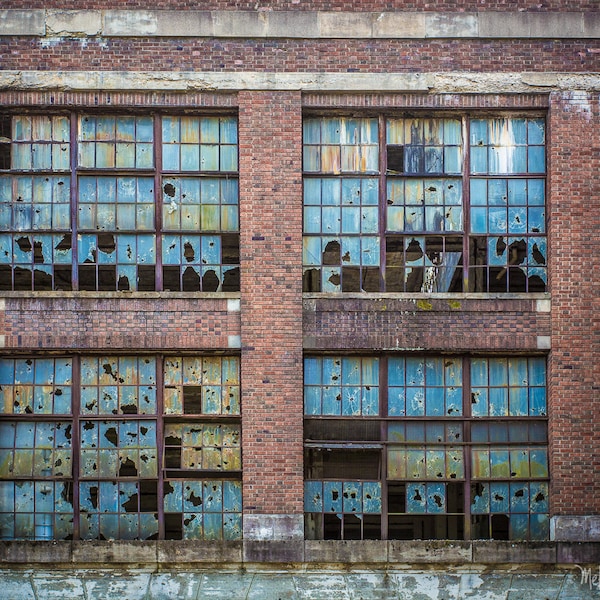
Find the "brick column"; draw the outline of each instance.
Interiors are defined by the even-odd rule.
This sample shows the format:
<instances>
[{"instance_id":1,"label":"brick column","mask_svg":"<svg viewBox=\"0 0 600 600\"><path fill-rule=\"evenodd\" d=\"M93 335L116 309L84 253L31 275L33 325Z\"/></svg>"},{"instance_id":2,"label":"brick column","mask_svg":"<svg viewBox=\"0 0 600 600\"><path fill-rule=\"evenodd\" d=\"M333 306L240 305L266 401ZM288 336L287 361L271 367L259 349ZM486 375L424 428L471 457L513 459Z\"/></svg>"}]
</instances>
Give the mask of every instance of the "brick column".
<instances>
[{"instance_id":1,"label":"brick column","mask_svg":"<svg viewBox=\"0 0 600 600\"><path fill-rule=\"evenodd\" d=\"M597 94L575 91L552 94L550 113L549 223L552 312L553 325L549 377L549 390L551 469L551 505L555 539L600 540L600 519L591 516L600 514L600 390L600 111Z\"/></svg>"},{"instance_id":2,"label":"brick column","mask_svg":"<svg viewBox=\"0 0 600 600\"><path fill-rule=\"evenodd\" d=\"M302 345L302 194L301 97L299 92L241 92L239 98L240 202L241 223L241 294L242 392L244 511L244 535L246 552L254 540L254 553L246 559L266 558L256 553L257 548L266 541L279 541L282 553L302 544L285 544L282 540L301 539L303 534L302 416L303 412ZM281 559L298 559L296 555L285 554Z\"/></svg>"}]
</instances>

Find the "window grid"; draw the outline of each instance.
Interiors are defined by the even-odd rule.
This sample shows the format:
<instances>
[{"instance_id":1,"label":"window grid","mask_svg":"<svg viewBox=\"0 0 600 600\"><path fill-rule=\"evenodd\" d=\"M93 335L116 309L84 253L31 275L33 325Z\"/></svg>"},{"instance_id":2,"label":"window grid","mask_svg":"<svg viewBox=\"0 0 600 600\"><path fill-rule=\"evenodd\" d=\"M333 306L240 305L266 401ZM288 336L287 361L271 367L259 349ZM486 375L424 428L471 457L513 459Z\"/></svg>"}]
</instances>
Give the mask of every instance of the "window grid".
<instances>
[{"instance_id":1,"label":"window grid","mask_svg":"<svg viewBox=\"0 0 600 600\"><path fill-rule=\"evenodd\" d=\"M542 292L547 290L547 248L545 226L545 122L541 117L515 115L482 119L475 116L422 118L384 118L304 117L304 271L303 290L307 292L523 292ZM374 191L378 187L378 200L369 204L367 216L357 204L344 213L344 196L335 190L364 172ZM370 160L368 170L359 158L372 154L377 131L383 132L378 161ZM344 139L352 139L352 145L345 146L357 159L343 162ZM368 223L376 223L376 228L363 229ZM349 214L360 215L354 220Z\"/></svg>"},{"instance_id":2,"label":"window grid","mask_svg":"<svg viewBox=\"0 0 600 600\"><path fill-rule=\"evenodd\" d=\"M438 538L463 539L487 538L545 540L549 534L548 494L549 464L547 431L545 357L474 357L398 356L383 355L376 357L329 357L307 356L305 360L305 511L306 534L311 540L345 535L346 527L339 511L338 520L325 516L324 499L334 497L323 487L328 480L319 476L337 472L342 481L361 484L380 471L382 514L377 536L386 539ZM379 410L364 421L365 414L332 412L321 400L333 380L343 388L347 378L340 366L344 358L377 361L380 384L377 389ZM510 491L502 510L489 502L490 489L494 493L503 486ZM479 408L484 396L488 398L485 411ZM367 528L366 536L374 536L374 528ZM348 536L357 533L351 526Z\"/></svg>"},{"instance_id":3,"label":"window grid","mask_svg":"<svg viewBox=\"0 0 600 600\"><path fill-rule=\"evenodd\" d=\"M237 117L145 115L6 116L0 124L9 142L0 144L0 167L6 172L0 173L0 290L208 291L239 292L239 235ZM71 170L71 178L56 173ZM71 165L71 147L75 156Z\"/></svg>"},{"instance_id":4,"label":"window grid","mask_svg":"<svg viewBox=\"0 0 600 600\"><path fill-rule=\"evenodd\" d=\"M238 356L181 356L177 357L113 355L107 356L7 358L0 361L0 539L174 539L241 540L241 431L239 397L240 373ZM170 494L183 487L205 490L204 505L175 507ZM167 399L174 390L182 391L182 403ZM176 453L180 462L172 464Z\"/></svg>"}]
</instances>

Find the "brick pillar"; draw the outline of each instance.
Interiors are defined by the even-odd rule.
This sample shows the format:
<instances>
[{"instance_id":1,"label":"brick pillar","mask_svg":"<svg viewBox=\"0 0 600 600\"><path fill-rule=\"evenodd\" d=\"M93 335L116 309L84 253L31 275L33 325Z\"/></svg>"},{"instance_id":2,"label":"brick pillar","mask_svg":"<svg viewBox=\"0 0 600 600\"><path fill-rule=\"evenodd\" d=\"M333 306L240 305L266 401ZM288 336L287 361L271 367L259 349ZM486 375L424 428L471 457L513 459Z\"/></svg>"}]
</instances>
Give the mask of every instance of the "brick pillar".
<instances>
[{"instance_id":1,"label":"brick pillar","mask_svg":"<svg viewBox=\"0 0 600 600\"><path fill-rule=\"evenodd\" d=\"M302 354L302 194L301 97L299 92L241 92L239 96L239 119L241 246L241 293L242 393L244 512L244 535L246 547L251 540L258 542L301 539L303 535L303 488L302 453L303 401ZM246 559L267 557L254 554ZM290 559L298 559L296 555L285 556Z\"/></svg>"},{"instance_id":2,"label":"brick pillar","mask_svg":"<svg viewBox=\"0 0 600 600\"><path fill-rule=\"evenodd\" d=\"M597 94L573 91L552 94L550 111L549 176L549 220L551 293L552 301L552 336L549 375L550 444L551 454L551 503L555 539L600 540L600 519L591 517L600 513L600 389L600 110Z\"/></svg>"}]
</instances>

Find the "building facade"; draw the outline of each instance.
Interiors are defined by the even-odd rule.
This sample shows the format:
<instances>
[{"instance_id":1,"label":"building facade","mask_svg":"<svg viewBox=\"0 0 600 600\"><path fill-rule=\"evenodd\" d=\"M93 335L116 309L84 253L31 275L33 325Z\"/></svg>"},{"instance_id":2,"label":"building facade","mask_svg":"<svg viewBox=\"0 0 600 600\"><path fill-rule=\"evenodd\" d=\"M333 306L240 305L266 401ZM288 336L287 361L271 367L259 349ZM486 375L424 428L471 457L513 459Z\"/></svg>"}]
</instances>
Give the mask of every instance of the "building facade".
<instances>
[{"instance_id":1,"label":"building facade","mask_svg":"<svg viewBox=\"0 0 600 600\"><path fill-rule=\"evenodd\" d=\"M116 542L145 559L220 560L255 562L384 562L424 560L433 540L452 540L449 561L528 562L594 562L600 539L597 403L600 399L600 260L598 251L600 219L600 18L595 1L442 3L339 2L203 3L201 11L182 1L121 6L11 0L0 11L0 400L0 536L8 562L33 554L41 541L62 543L58 562L77 560L78 549L94 542L107 562Z\"/></svg>"}]
</instances>

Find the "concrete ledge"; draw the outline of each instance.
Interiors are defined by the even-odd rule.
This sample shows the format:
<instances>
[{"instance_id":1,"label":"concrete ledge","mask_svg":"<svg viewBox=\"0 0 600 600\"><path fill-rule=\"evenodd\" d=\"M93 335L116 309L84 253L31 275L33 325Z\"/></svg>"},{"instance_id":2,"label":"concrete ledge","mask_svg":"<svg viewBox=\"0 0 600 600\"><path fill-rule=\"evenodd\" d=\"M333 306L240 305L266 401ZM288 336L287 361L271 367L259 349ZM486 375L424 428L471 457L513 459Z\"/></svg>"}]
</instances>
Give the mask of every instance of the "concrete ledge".
<instances>
[{"instance_id":1,"label":"concrete ledge","mask_svg":"<svg viewBox=\"0 0 600 600\"><path fill-rule=\"evenodd\" d=\"M305 562L310 563L350 563L359 564L386 563L388 559L388 544L385 542L369 540L357 541L316 540L318 541L305 541Z\"/></svg>"},{"instance_id":2,"label":"concrete ledge","mask_svg":"<svg viewBox=\"0 0 600 600\"><path fill-rule=\"evenodd\" d=\"M452 541L440 540L432 540L430 541L393 541L389 542L389 548L388 561L391 563L401 563L416 564L421 563L428 564L445 563L443 564L455 563L457 564L473 562L473 550L471 542Z\"/></svg>"},{"instance_id":3,"label":"concrete ledge","mask_svg":"<svg viewBox=\"0 0 600 600\"><path fill-rule=\"evenodd\" d=\"M491 541L478 540L472 542L472 559L473 563L482 564L512 564L516 563L525 564L533 564L538 563L551 564L557 562L557 545L551 542L516 542L491 540Z\"/></svg>"},{"instance_id":4,"label":"concrete ledge","mask_svg":"<svg viewBox=\"0 0 600 600\"><path fill-rule=\"evenodd\" d=\"M551 517L550 528L550 538L555 541L578 542L595 542L600 541L600 515L577 516L563 515Z\"/></svg>"},{"instance_id":5,"label":"concrete ledge","mask_svg":"<svg viewBox=\"0 0 600 600\"><path fill-rule=\"evenodd\" d=\"M220 565L232 570L253 564L276 565L305 565L307 569L322 568L338 568L343 565L365 568L425 566L449 567L471 565L479 568L515 565L537 568L541 565L567 565L600 564L600 542L517 542L490 540L461 541L449 540L380 541L376 540L352 541L325 540L321 541L299 540L248 540L232 542L178 541L92 541L55 542L7 541L0 543L0 567L25 568L29 565L41 564L66 566L119 567L145 567L194 565L198 568L213 568Z\"/></svg>"},{"instance_id":6,"label":"concrete ledge","mask_svg":"<svg viewBox=\"0 0 600 600\"><path fill-rule=\"evenodd\" d=\"M210 11L138 10L10 10L0 10L0 35L60 36L77 37L97 36L108 37L181 37L347 39L433 39L456 38L468 39L521 38L578 38L600 38L600 21L596 13L570 12L485 12L471 13L449 12L359 12L232 10Z\"/></svg>"}]
</instances>

